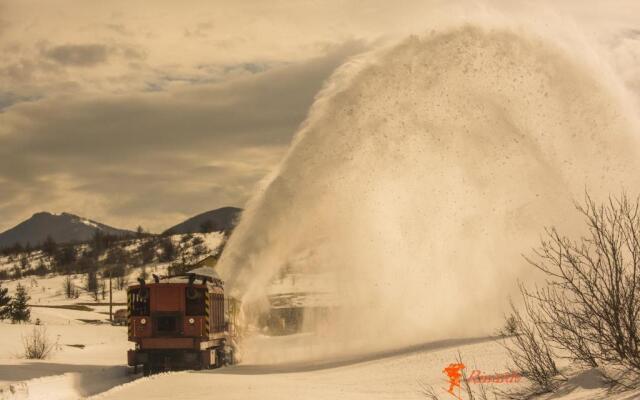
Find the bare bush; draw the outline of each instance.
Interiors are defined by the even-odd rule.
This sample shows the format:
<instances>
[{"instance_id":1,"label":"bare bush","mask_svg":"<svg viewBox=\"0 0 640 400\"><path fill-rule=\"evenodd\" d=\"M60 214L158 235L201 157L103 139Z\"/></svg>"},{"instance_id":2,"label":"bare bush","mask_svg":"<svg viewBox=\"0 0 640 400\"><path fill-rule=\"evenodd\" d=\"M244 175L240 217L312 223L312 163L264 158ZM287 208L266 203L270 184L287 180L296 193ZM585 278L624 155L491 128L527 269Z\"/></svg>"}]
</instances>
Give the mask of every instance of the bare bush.
<instances>
[{"instance_id":1,"label":"bare bush","mask_svg":"<svg viewBox=\"0 0 640 400\"><path fill-rule=\"evenodd\" d=\"M49 338L45 327L40 325L38 326L34 326L32 332L22 337L25 358L30 359L44 359L48 357L55 345Z\"/></svg>"},{"instance_id":2,"label":"bare bush","mask_svg":"<svg viewBox=\"0 0 640 400\"><path fill-rule=\"evenodd\" d=\"M122 290L127 287L128 283L128 278L125 276L119 276L115 278L116 285L116 289L118 290Z\"/></svg>"},{"instance_id":3,"label":"bare bush","mask_svg":"<svg viewBox=\"0 0 640 400\"><path fill-rule=\"evenodd\" d=\"M546 285L531 289L521 288L525 307L526 319L512 306L517 332L508 348L513 363L543 391L554 390L553 377L558 374L551 348L558 350L558 354L583 367L616 367L628 372L640 373L640 296L640 200L631 201L624 193L619 199L609 198L605 204L599 205L587 194L584 205L576 205L578 212L584 217L587 227L586 235L576 241L564 236L553 228L546 230L546 235L533 257L525 259L533 266L544 273Z\"/></svg>"},{"instance_id":4,"label":"bare bush","mask_svg":"<svg viewBox=\"0 0 640 400\"><path fill-rule=\"evenodd\" d=\"M505 344L509 357L518 373L529 379L533 385L533 392L538 393L544 393L553 391L557 386L557 381L556 379L560 374L554 359L554 355L547 342L547 338L537 325L534 318L528 318L534 311L529 303L525 302L526 316L523 316L511 303L512 313L509 317L513 326L515 332L510 341Z\"/></svg>"},{"instance_id":5,"label":"bare bush","mask_svg":"<svg viewBox=\"0 0 640 400\"><path fill-rule=\"evenodd\" d=\"M498 330L497 335L498 336L507 337L516 335L518 330L516 317L512 315L508 315L505 319L504 325L502 328Z\"/></svg>"},{"instance_id":6,"label":"bare bush","mask_svg":"<svg viewBox=\"0 0 640 400\"><path fill-rule=\"evenodd\" d=\"M63 282L63 288L66 298L70 299L74 298L75 290L75 285L70 275L66 275L65 279Z\"/></svg>"},{"instance_id":7,"label":"bare bush","mask_svg":"<svg viewBox=\"0 0 640 400\"><path fill-rule=\"evenodd\" d=\"M534 315L536 324L546 337L550 338L560 348L568 350L571 359L590 367L606 364L614 364L624 366L640 372L640 330L638 325L640 316L640 204L638 199L630 201L625 194L619 199L610 198L605 205L597 205L587 194L585 206L576 206L587 222L588 234L577 241L562 236L554 229L547 230L547 237L536 252L536 258L527 260L547 276L547 286L530 291L523 291L524 295L539 308Z\"/></svg>"}]
</instances>

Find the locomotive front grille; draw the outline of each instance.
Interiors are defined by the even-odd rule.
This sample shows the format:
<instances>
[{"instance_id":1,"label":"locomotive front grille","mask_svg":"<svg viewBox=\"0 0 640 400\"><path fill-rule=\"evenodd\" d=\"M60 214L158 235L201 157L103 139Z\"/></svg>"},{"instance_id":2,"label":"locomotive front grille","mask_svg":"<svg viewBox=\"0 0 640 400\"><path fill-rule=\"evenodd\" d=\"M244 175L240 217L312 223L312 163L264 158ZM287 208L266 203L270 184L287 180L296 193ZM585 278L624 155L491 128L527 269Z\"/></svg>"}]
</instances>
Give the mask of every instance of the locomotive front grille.
<instances>
[{"instance_id":1,"label":"locomotive front grille","mask_svg":"<svg viewBox=\"0 0 640 400\"><path fill-rule=\"evenodd\" d=\"M174 313L168 314L157 313L153 317L154 330L156 335L161 336L172 336L180 334L181 320L180 315Z\"/></svg>"},{"instance_id":2,"label":"locomotive front grille","mask_svg":"<svg viewBox=\"0 0 640 400\"><path fill-rule=\"evenodd\" d=\"M170 316L165 316L163 317L158 317L156 321L157 331L163 333L175 332L177 327L176 317Z\"/></svg>"}]
</instances>

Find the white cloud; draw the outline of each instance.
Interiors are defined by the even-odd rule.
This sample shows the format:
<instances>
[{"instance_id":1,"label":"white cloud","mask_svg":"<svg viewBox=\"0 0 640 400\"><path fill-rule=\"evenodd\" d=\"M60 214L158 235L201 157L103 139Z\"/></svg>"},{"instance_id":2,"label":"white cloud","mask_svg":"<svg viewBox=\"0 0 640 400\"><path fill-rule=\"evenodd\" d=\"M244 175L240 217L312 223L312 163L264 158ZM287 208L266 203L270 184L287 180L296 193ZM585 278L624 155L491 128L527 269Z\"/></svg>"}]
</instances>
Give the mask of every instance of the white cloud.
<instances>
[{"instance_id":1,"label":"white cloud","mask_svg":"<svg viewBox=\"0 0 640 400\"><path fill-rule=\"evenodd\" d=\"M317 90L339 64L381 38L422 33L447 21L499 18L506 21L524 19L543 26L552 22L534 16L546 15L574 26L600 47L607 62L612 63L629 87L640 93L640 39L634 35L640 13L640 2L628 0L618 2L592 1L535 2L504 0L471 1L411 0L393 3L385 0L269 1L250 0L220 1L118 0L109 2L0 0L0 214L2 231L38 210L69 211L130 229L139 223L158 231L188 215L222 205L242 205L256 181L277 163L298 124L303 120ZM546 10L538 15L530 10Z\"/></svg>"}]
</instances>

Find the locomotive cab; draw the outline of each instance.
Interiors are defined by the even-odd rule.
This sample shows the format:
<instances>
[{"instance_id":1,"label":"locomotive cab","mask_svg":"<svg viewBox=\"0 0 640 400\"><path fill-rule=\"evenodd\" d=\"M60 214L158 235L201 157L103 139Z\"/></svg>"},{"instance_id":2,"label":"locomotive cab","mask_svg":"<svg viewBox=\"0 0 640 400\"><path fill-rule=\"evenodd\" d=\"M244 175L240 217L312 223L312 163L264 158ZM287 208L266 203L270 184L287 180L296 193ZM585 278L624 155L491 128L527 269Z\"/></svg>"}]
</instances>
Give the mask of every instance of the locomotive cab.
<instances>
[{"instance_id":1,"label":"locomotive cab","mask_svg":"<svg viewBox=\"0 0 640 400\"><path fill-rule=\"evenodd\" d=\"M145 374L165 370L212 368L234 363L235 342L236 336L235 325L238 308L238 302L231 298L225 298L223 283L211 268L205 267L190 272L187 275L160 280L156 275L152 284L139 279L139 284L130 286L127 291L128 329L128 340L135 343L135 349L128 350L128 365L136 367L142 364Z\"/></svg>"}]
</instances>

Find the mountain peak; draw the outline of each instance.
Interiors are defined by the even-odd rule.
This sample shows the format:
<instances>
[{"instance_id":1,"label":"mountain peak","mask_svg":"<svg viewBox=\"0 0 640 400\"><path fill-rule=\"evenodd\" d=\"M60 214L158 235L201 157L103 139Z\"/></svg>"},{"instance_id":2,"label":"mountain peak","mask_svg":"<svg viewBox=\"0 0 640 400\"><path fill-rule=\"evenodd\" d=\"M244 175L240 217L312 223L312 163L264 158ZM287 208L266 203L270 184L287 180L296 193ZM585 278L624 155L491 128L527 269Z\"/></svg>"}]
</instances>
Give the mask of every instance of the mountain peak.
<instances>
[{"instance_id":1,"label":"mountain peak","mask_svg":"<svg viewBox=\"0 0 640 400\"><path fill-rule=\"evenodd\" d=\"M62 243L77 242L89 240L94 234L97 229L111 235L121 236L132 233L131 231L116 228L65 212L58 214L51 213L46 211L42 211L33 214L32 217L24 221L12 228L4 232L0 233L0 248L11 246L19 242L23 246L28 243L35 245L43 243L46 239L50 235L56 242Z\"/></svg>"},{"instance_id":2,"label":"mountain peak","mask_svg":"<svg viewBox=\"0 0 640 400\"><path fill-rule=\"evenodd\" d=\"M52 216L53 214L49 212L45 211L41 211L33 214L31 218L35 218L44 217Z\"/></svg>"},{"instance_id":3,"label":"mountain peak","mask_svg":"<svg viewBox=\"0 0 640 400\"><path fill-rule=\"evenodd\" d=\"M240 216L242 209L234 207L223 207L196 215L166 230L164 233L182 234L191 233L198 233L204 230L209 231L222 231L229 232L234 228Z\"/></svg>"}]
</instances>

